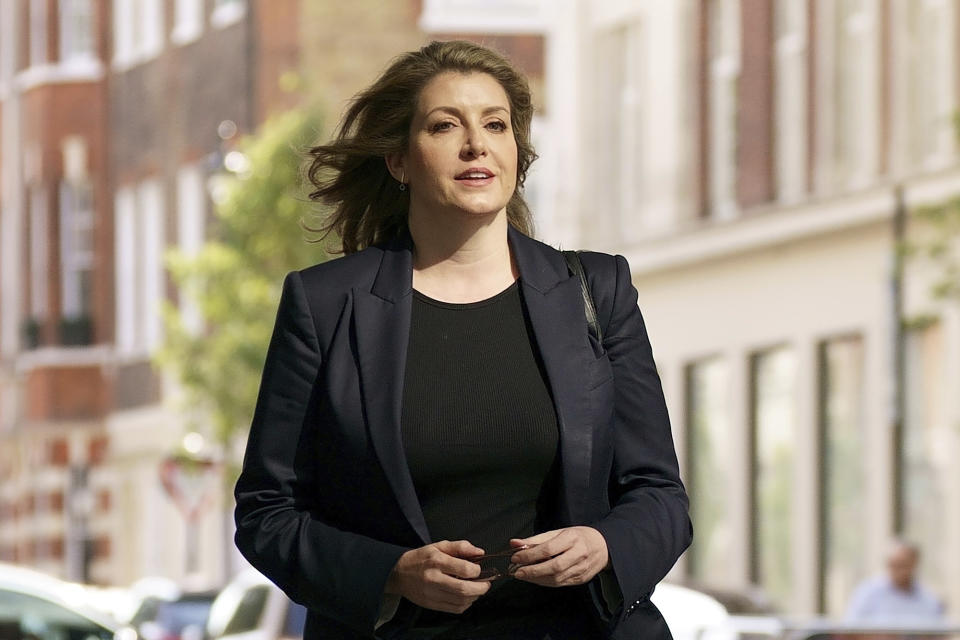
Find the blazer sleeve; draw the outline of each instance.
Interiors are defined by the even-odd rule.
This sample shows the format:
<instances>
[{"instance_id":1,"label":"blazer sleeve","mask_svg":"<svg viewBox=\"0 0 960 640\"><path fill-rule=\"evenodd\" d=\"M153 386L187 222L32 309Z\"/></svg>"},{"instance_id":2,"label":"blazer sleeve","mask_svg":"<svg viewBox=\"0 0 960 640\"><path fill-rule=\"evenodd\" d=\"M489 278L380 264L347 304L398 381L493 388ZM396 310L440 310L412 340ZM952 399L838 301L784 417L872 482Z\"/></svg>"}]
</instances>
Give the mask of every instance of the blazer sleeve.
<instances>
[{"instance_id":1,"label":"blazer sleeve","mask_svg":"<svg viewBox=\"0 0 960 640\"><path fill-rule=\"evenodd\" d=\"M629 265L623 256L616 255L616 286L603 342L613 369L614 387L613 461L608 488L611 509L607 515L592 525L602 533L607 544L613 572L624 601L619 614L624 619L647 600L657 584L670 570L692 539L692 527L688 513L688 499L680 477L665 401L642 316L637 304L638 293L631 281Z\"/></svg>"},{"instance_id":2,"label":"blazer sleeve","mask_svg":"<svg viewBox=\"0 0 960 640\"><path fill-rule=\"evenodd\" d=\"M312 513L311 505L318 499L309 452L322 445L324 425L317 423L311 410L315 386L322 371L322 355L300 274L292 271L285 279L274 328L266 360L242 469L235 488L236 545L250 563L273 581L296 602L367 635L372 634L379 615L385 583L400 555L408 549L327 525Z\"/></svg>"}]
</instances>

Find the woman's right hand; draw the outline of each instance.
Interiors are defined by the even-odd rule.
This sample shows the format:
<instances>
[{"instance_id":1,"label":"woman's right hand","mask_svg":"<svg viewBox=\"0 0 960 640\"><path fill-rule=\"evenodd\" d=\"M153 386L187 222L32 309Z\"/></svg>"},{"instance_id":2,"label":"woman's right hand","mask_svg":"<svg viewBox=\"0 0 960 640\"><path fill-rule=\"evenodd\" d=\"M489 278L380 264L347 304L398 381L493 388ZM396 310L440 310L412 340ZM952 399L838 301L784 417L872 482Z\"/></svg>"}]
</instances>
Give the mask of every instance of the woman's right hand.
<instances>
[{"instance_id":1,"label":"woman's right hand","mask_svg":"<svg viewBox=\"0 0 960 640\"><path fill-rule=\"evenodd\" d=\"M415 604L428 609L458 614L462 613L490 588L489 581L471 581L480 574L480 566L467 558L483 555L484 551L465 540L455 541L441 541L405 552L399 559L387 581L385 592L403 596Z\"/></svg>"}]
</instances>

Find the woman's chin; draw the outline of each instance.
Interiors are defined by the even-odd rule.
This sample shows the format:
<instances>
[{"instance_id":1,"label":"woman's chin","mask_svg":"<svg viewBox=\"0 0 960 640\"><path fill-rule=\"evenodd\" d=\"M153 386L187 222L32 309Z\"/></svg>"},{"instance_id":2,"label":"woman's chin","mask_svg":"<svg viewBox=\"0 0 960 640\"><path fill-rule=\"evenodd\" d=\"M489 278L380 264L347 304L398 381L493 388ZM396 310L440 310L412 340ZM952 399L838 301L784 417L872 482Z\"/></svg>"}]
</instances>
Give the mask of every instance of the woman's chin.
<instances>
[{"instance_id":1,"label":"woman's chin","mask_svg":"<svg viewBox=\"0 0 960 640\"><path fill-rule=\"evenodd\" d=\"M435 208L430 212L429 217L433 218L452 217L468 222L489 222L501 215L506 215L506 206L501 206L497 208L482 205L458 203L442 207Z\"/></svg>"},{"instance_id":2,"label":"woman's chin","mask_svg":"<svg viewBox=\"0 0 960 640\"><path fill-rule=\"evenodd\" d=\"M500 201L478 200L474 201L465 201L453 204L466 215L477 217L494 217L506 211L506 203Z\"/></svg>"}]
</instances>

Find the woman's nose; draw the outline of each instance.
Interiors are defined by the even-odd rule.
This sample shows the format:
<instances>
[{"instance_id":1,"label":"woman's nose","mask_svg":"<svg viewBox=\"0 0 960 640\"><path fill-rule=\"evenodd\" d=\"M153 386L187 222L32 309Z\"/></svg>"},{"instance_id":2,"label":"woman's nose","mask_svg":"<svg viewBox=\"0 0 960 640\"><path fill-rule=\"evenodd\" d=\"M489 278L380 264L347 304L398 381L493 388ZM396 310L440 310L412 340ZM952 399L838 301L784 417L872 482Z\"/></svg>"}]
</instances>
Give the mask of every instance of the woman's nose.
<instances>
[{"instance_id":1,"label":"woman's nose","mask_svg":"<svg viewBox=\"0 0 960 640\"><path fill-rule=\"evenodd\" d=\"M467 156L478 157L486 154L486 146L481 132L476 130L469 130L465 139L462 152Z\"/></svg>"}]
</instances>

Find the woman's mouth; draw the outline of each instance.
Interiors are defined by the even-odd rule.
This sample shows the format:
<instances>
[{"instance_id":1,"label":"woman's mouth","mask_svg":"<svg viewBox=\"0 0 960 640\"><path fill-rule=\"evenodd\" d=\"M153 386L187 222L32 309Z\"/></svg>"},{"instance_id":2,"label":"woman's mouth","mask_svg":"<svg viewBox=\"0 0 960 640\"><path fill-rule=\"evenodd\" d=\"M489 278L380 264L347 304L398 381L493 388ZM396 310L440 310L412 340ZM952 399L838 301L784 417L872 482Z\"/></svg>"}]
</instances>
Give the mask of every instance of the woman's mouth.
<instances>
[{"instance_id":1,"label":"woman's mouth","mask_svg":"<svg viewBox=\"0 0 960 640\"><path fill-rule=\"evenodd\" d=\"M468 169L455 176L455 180L464 184L472 186L483 186L492 182L494 175L490 170L481 167Z\"/></svg>"}]
</instances>

